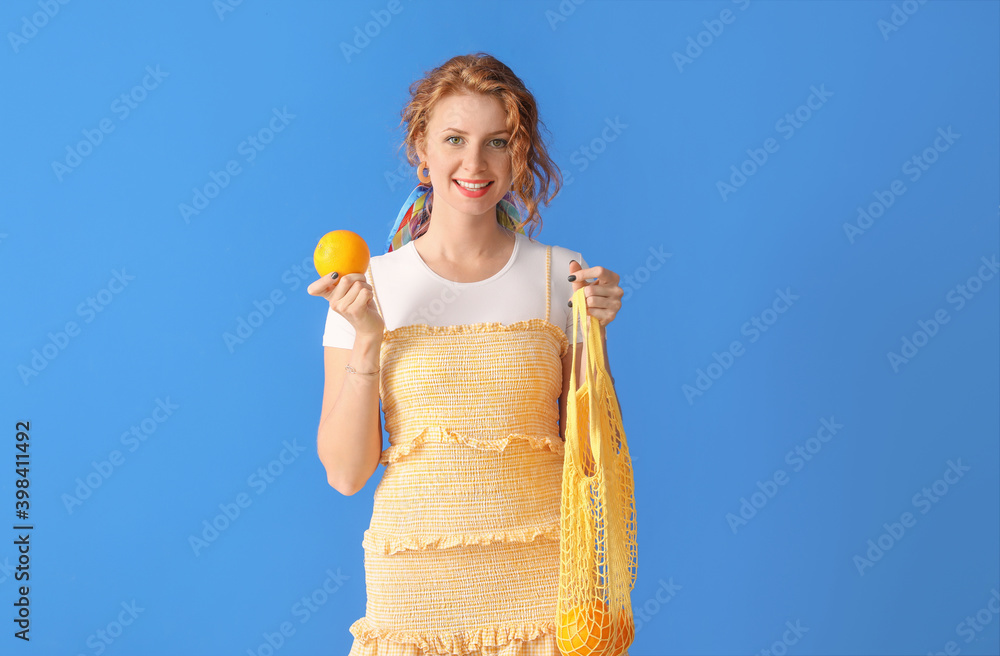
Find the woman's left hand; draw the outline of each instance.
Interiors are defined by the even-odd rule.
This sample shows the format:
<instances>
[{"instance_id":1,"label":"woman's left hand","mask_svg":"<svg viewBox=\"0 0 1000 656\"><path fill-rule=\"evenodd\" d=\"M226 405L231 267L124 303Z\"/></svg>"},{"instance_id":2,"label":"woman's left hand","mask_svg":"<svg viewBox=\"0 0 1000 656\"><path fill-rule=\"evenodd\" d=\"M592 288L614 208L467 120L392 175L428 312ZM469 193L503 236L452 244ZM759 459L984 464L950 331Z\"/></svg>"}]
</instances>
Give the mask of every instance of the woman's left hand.
<instances>
[{"instance_id":1,"label":"woman's left hand","mask_svg":"<svg viewBox=\"0 0 1000 656\"><path fill-rule=\"evenodd\" d=\"M601 266L593 266L583 269L581 265L574 260L569 263L570 276L575 276L573 283L573 293L583 286L587 304L587 315L597 318L602 329L614 319L622 305L621 300L624 294L623 289L618 286L619 278L618 274ZM597 278L592 282L587 282L586 278Z\"/></svg>"}]
</instances>

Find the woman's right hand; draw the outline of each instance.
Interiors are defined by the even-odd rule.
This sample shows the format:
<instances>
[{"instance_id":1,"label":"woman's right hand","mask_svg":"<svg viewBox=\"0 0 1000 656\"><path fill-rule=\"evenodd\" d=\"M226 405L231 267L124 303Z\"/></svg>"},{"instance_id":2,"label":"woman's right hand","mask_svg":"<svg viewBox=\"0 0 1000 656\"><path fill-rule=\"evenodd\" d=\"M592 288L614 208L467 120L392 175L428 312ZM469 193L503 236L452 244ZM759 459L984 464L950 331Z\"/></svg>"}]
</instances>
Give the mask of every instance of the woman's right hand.
<instances>
[{"instance_id":1,"label":"woman's right hand","mask_svg":"<svg viewBox=\"0 0 1000 656\"><path fill-rule=\"evenodd\" d=\"M331 309L341 315L354 327L357 336L382 337L385 325L374 301L374 292L363 273L354 273L334 278L328 275L315 281L308 286L307 290L310 295L320 296L328 300Z\"/></svg>"}]
</instances>

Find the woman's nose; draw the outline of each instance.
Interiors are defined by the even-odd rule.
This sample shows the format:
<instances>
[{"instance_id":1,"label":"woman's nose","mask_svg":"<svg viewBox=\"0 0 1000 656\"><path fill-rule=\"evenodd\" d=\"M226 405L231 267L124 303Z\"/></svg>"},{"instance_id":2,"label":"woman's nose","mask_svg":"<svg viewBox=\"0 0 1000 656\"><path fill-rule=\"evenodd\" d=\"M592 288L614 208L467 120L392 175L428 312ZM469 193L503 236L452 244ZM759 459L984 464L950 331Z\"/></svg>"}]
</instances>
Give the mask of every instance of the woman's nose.
<instances>
[{"instance_id":1,"label":"woman's nose","mask_svg":"<svg viewBox=\"0 0 1000 656\"><path fill-rule=\"evenodd\" d=\"M479 171L485 169L485 158L482 149L477 147L472 147L467 152L465 165L470 171Z\"/></svg>"}]
</instances>

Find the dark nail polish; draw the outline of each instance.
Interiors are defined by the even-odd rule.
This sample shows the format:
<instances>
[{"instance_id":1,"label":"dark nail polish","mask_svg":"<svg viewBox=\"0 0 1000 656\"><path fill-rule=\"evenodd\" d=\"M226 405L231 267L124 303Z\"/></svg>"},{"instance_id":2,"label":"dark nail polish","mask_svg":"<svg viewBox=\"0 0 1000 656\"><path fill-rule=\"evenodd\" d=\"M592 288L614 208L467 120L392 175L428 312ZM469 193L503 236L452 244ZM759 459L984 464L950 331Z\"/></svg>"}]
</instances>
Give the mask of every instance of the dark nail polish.
<instances>
[{"instance_id":1,"label":"dark nail polish","mask_svg":"<svg viewBox=\"0 0 1000 656\"><path fill-rule=\"evenodd\" d=\"M335 279L338 277L339 273L335 272L331 274L331 279Z\"/></svg>"},{"instance_id":2,"label":"dark nail polish","mask_svg":"<svg viewBox=\"0 0 1000 656\"><path fill-rule=\"evenodd\" d=\"M576 280L576 276L571 274L571 275L568 276L568 281L572 282Z\"/></svg>"},{"instance_id":3,"label":"dark nail polish","mask_svg":"<svg viewBox=\"0 0 1000 656\"><path fill-rule=\"evenodd\" d=\"M571 307L572 307L573 303L572 305L572 301L571 299L568 303L568 306Z\"/></svg>"}]
</instances>

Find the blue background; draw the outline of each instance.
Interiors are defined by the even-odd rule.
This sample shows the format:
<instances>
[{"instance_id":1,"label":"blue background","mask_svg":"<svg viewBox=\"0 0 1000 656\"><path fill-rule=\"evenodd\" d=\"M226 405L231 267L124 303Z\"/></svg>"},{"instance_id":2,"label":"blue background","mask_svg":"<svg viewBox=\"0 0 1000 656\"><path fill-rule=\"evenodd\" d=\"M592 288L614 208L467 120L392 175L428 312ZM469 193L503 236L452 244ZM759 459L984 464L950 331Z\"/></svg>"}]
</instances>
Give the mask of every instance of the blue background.
<instances>
[{"instance_id":1,"label":"blue background","mask_svg":"<svg viewBox=\"0 0 1000 656\"><path fill-rule=\"evenodd\" d=\"M632 600L640 626L631 654L927 654L988 654L1000 651L998 460L998 277L981 263L998 255L1000 85L997 2L437 2L402 0L392 15L384 2L244 2L224 12L207 0L170 3L10 0L0 10L0 113L4 125L0 227L3 337L0 568L4 654L108 654L268 654L264 636L289 621L295 630L275 654L347 654L350 626L366 610L362 539L382 467L361 492L348 498L329 487L314 449L322 396L325 302L306 293L315 241L332 229L354 229L380 254L395 214L417 179L400 151L399 116L410 83L454 55L487 50L509 65L534 92L566 187L543 213L542 242L568 247L621 275L627 299L608 331L609 352L636 470L640 569ZM31 421L31 642L13 638L15 421ZM201 212L185 220L179 208L233 159L240 171ZM197 554L188 540L243 494L251 503ZM273 294L283 299L243 343L227 345L224 336ZM844 232L896 179L906 188L860 235ZM907 361L893 365L888 358L942 308L947 318ZM294 115L261 151L240 145L267 126L276 109ZM98 637L132 601L142 612L109 644ZM330 570L341 586L306 616L299 600L322 588ZM141 84L148 68L162 74L126 114L119 97ZM351 54L342 49L376 18L392 18ZM112 127L97 146L68 155L103 120ZM983 278L961 308L948 295L982 272ZM743 347L726 368L709 366L736 340ZM253 475L282 455L287 459L270 483ZM89 476L101 484L76 503L65 502ZM925 153L931 162L916 180L903 165ZM824 443L812 438L830 418L842 427ZM777 147L760 166L749 160L770 138ZM719 189L742 165L749 174L728 193ZM897 539L887 532L908 511L912 520ZM870 540L889 548L864 567ZM779 289L798 298L772 315ZM143 442L127 437L144 420L151 433ZM772 323L762 333L743 328L757 316ZM949 461L969 469L946 484ZM616 120L626 127L611 141L603 128ZM109 282L117 273L133 277L124 288ZM795 459L794 450L813 447L809 461ZM979 611L980 632L964 622Z\"/></svg>"}]
</instances>

